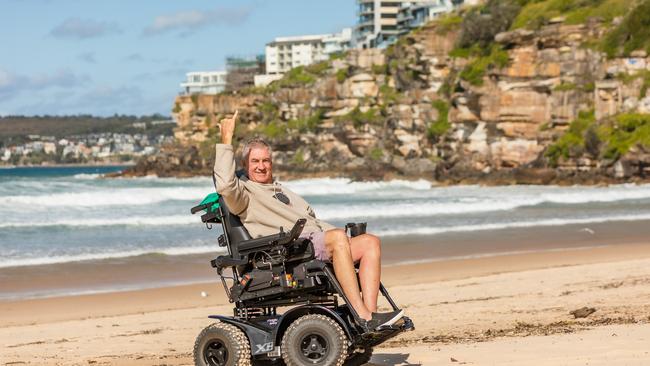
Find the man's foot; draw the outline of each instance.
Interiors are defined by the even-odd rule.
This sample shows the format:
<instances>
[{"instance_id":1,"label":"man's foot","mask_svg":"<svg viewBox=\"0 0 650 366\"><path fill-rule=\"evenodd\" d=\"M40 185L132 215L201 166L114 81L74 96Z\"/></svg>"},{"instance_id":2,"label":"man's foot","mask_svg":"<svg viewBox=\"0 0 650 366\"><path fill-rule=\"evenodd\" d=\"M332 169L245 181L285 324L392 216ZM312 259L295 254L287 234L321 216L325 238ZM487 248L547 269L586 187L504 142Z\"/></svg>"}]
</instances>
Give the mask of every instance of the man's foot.
<instances>
[{"instance_id":1,"label":"man's foot","mask_svg":"<svg viewBox=\"0 0 650 366\"><path fill-rule=\"evenodd\" d=\"M395 310L395 311L383 313L372 313L372 318L369 320L361 320L361 325L365 331L373 331L383 326L389 326L393 324L403 317L404 311L402 310Z\"/></svg>"}]
</instances>

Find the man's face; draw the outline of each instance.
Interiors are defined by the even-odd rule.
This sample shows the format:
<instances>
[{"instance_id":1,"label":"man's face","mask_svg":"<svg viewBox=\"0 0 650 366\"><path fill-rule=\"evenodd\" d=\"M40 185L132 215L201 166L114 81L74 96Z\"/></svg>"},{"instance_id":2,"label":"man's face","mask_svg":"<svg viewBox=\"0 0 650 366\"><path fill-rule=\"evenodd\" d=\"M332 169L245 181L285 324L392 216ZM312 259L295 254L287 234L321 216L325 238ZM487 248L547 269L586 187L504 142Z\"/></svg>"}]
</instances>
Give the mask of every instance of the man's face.
<instances>
[{"instance_id":1,"label":"man's face","mask_svg":"<svg viewBox=\"0 0 650 366\"><path fill-rule=\"evenodd\" d=\"M254 182L268 184L273 182L272 171L272 165L271 156L268 149L264 147L253 147L249 153L247 171L249 179Z\"/></svg>"}]
</instances>

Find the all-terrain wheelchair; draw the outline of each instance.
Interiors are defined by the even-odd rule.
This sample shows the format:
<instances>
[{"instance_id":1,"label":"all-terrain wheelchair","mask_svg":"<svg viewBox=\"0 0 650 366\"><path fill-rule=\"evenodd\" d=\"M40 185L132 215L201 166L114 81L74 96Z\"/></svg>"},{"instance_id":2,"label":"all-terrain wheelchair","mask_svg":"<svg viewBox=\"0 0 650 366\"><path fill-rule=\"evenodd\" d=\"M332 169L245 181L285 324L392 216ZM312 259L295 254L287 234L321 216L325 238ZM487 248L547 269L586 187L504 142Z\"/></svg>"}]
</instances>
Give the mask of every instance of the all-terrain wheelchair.
<instances>
[{"instance_id":1,"label":"all-terrain wheelchair","mask_svg":"<svg viewBox=\"0 0 650 366\"><path fill-rule=\"evenodd\" d=\"M218 238L218 245L226 248L228 254L219 256L210 262L220 277L230 302L235 304L233 316L211 315L216 322L205 328L197 337L193 352L195 364L216 366L235 365L362 365L370 360L373 347L405 331L414 329L412 321L405 316L394 325L367 332L359 325L359 316L351 306L334 274L332 264L314 259L314 248L310 240L299 238L305 223L304 219L299 220L289 231L280 230L278 234L252 239L238 217L230 213L223 199L213 192L197 206L191 209L192 214L205 210L200 220L209 227L213 224L221 223L224 232ZM379 290L394 310L399 309L382 284ZM351 224L352 236L364 233L365 226ZM339 297L346 303L339 304Z\"/></svg>"}]
</instances>

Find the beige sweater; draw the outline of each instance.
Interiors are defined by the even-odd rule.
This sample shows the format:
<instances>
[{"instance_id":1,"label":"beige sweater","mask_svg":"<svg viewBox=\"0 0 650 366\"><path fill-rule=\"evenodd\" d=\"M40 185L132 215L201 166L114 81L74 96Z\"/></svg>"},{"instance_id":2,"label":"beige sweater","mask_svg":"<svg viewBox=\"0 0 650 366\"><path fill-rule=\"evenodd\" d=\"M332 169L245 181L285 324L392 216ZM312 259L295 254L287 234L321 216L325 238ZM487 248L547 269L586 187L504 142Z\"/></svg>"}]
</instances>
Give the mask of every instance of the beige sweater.
<instances>
[{"instance_id":1,"label":"beige sweater","mask_svg":"<svg viewBox=\"0 0 650 366\"><path fill-rule=\"evenodd\" d=\"M286 231L290 230L298 219L303 218L307 220L302 233L327 231L336 227L316 218L314 211L303 198L276 182L269 184L256 183L244 177L240 179L235 176L236 163L235 165L233 146L226 144L216 144L216 156L214 168L214 174L217 192L224 197L226 204L231 212L239 216L242 222L252 237L266 236L278 233L281 226ZM291 203L287 205L274 198L275 194L280 192L289 197Z\"/></svg>"}]
</instances>

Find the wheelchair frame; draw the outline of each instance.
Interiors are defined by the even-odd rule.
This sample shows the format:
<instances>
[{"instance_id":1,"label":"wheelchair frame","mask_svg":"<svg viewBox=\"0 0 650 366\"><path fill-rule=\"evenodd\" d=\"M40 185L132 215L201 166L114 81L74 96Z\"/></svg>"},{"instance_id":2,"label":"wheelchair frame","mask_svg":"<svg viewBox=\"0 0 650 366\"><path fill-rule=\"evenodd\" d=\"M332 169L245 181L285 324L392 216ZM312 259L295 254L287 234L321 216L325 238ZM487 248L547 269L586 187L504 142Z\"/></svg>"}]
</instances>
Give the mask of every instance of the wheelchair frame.
<instances>
[{"instance_id":1,"label":"wheelchair frame","mask_svg":"<svg viewBox=\"0 0 650 366\"><path fill-rule=\"evenodd\" d=\"M285 331L293 321L305 315L316 314L327 316L339 324L348 340L349 358L356 352L367 351L402 332L414 329L413 322L406 316L393 325L368 332L358 325L360 317L351 306L334 274L331 263L313 259L313 244L308 239L298 239L307 220L300 219L288 233L281 228L278 234L252 239L237 216L230 213L223 198L212 195L190 211L194 214L202 209L207 211L200 219L210 228L213 223L221 223L223 232L218 239L219 245L227 248L228 256L219 256L211 261L212 267L216 268L230 302L235 304L232 316L210 315L211 318L236 327L244 332L250 344L250 354L253 364L258 361L275 362L281 359L281 342ZM380 292L395 311L399 308L380 282ZM266 256L259 265L270 268L254 268L260 263L256 261L259 252ZM255 276L260 276L262 280L256 287ZM226 269L230 270L232 277L223 274ZM228 287L227 278L233 281L232 287ZM286 311L280 314L277 309L286 307ZM346 304L338 304L339 295ZM270 279L269 287L264 287L265 281Z\"/></svg>"}]
</instances>

